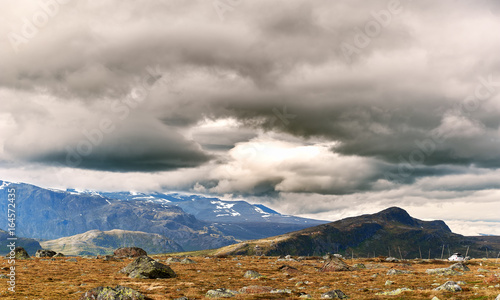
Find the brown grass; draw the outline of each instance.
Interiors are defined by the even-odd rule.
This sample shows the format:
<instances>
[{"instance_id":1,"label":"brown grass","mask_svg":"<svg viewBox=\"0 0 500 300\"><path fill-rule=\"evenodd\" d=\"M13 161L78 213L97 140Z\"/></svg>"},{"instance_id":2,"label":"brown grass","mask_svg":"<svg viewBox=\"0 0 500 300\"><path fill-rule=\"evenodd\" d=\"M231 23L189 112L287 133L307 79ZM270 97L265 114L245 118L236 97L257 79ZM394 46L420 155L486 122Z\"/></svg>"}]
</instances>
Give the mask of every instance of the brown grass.
<instances>
[{"instance_id":1,"label":"brown grass","mask_svg":"<svg viewBox=\"0 0 500 300\"><path fill-rule=\"evenodd\" d=\"M222 288L237 290L245 286L265 286L282 289L288 288L294 292L290 295L284 294L262 294L240 295L235 299L299 299L300 293L310 294L314 299L319 299L321 294L332 289L340 289L352 299L431 299L434 295L441 299L493 299L500 293L500 289L492 287L486 279L496 273L500 273L500 263L496 263L494 259L474 261L468 265L472 270L462 275L445 277L425 274L427 268L440 268L450 264L439 261L408 261L411 265L384 262L376 259L365 259L345 260L350 265L357 263L371 264L377 268L343 272L321 273L317 271L322 265L320 259L309 259L298 262L290 261L277 261L276 257L239 257L234 261L232 256L214 257L207 258L201 256L192 258L197 264L186 265L175 263L170 265L177 274L177 278L152 280L140 279L132 279L116 272L133 260L128 258L121 262L109 262L98 259L77 258L79 262L69 262L67 258L57 258L53 261L40 259L18 260L16 265L17 275L16 295L7 291L7 279L0 279L0 299L78 299L82 293L94 287L123 285L139 291L152 299L172 299L183 296L193 299L203 299L206 292L211 289ZM436 283L442 284L448 280L465 281L464 292L452 293L433 291ZM395 296L376 296L377 292L393 290L403 287L410 288L414 291ZM384 275L391 268L412 270L414 274L389 276ZM244 272L251 269L260 272L264 277L255 280L243 278ZM283 265L288 265L296 268L300 271L295 274L286 274L278 269ZM3 268L9 266L7 260L0 259L0 274L8 274ZM169 256L163 255L152 255L163 261ZM477 268L487 269L491 273L478 273ZM395 282L389 286L384 285L387 279Z\"/></svg>"}]
</instances>

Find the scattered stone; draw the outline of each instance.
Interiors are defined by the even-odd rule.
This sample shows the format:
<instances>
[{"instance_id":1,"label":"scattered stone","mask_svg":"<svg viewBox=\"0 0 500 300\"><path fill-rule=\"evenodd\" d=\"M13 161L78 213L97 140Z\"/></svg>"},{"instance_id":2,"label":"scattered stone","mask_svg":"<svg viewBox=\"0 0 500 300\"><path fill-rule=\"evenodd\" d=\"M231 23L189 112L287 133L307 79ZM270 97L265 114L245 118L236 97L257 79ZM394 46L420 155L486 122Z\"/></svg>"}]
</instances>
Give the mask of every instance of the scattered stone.
<instances>
[{"instance_id":1,"label":"scattered stone","mask_svg":"<svg viewBox=\"0 0 500 300\"><path fill-rule=\"evenodd\" d=\"M14 255L16 259L29 259L30 257L26 250L24 248L20 247L16 247L14 250ZM7 257L11 257L10 255L10 253L5 256Z\"/></svg>"},{"instance_id":2,"label":"scattered stone","mask_svg":"<svg viewBox=\"0 0 500 300\"><path fill-rule=\"evenodd\" d=\"M445 291L455 292L462 291L462 289L456 282L452 281L447 281L447 282L440 286L434 289L434 290Z\"/></svg>"},{"instance_id":3,"label":"scattered stone","mask_svg":"<svg viewBox=\"0 0 500 300\"><path fill-rule=\"evenodd\" d=\"M395 282L388 280L385 282L385 284L386 286L391 285Z\"/></svg>"},{"instance_id":4,"label":"scattered stone","mask_svg":"<svg viewBox=\"0 0 500 300\"><path fill-rule=\"evenodd\" d=\"M399 262L399 259L398 259L394 257L387 257L385 260L385 261L390 262Z\"/></svg>"},{"instance_id":5,"label":"scattered stone","mask_svg":"<svg viewBox=\"0 0 500 300\"><path fill-rule=\"evenodd\" d=\"M339 258L334 256L329 260L325 262L325 263L319 271L322 272L327 272L344 271L348 271L352 269L351 267L346 264L343 260Z\"/></svg>"},{"instance_id":6,"label":"scattered stone","mask_svg":"<svg viewBox=\"0 0 500 300\"><path fill-rule=\"evenodd\" d=\"M114 251L114 256L119 257L126 257L130 258L134 257L147 256L147 252L144 250L138 247L121 247L123 248L119 248Z\"/></svg>"},{"instance_id":7,"label":"scattered stone","mask_svg":"<svg viewBox=\"0 0 500 300\"><path fill-rule=\"evenodd\" d=\"M276 294L290 294L293 292L289 289L274 289L269 293Z\"/></svg>"},{"instance_id":8,"label":"scattered stone","mask_svg":"<svg viewBox=\"0 0 500 300\"><path fill-rule=\"evenodd\" d=\"M407 274L411 274L412 272L408 270L401 270L395 269L391 269L385 274L388 275L396 275Z\"/></svg>"},{"instance_id":9,"label":"scattered stone","mask_svg":"<svg viewBox=\"0 0 500 300\"><path fill-rule=\"evenodd\" d=\"M254 294L269 293L273 290L271 287L265 286L251 285L253 286L248 286L241 288L239 292L245 294Z\"/></svg>"},{"instance_id":10,"label":"scattered stone","mask_svg":"<svg viewBox=\"0 0 500 300\"><path fill-rule=\"evenodd\" d=\"M279 267L279 270L286 274L290 275L294 275L302 273L298 269L287 265L283 265Z\"/></svg>"},{"instance_id":11,"label":"scattered stone","mask_svg":"<svg viewBox=\"0 0 500 300\"><path fill-rule=\"evenodd\" d=\"M36 251L35 255L37 258L52 257L56 255L57 254L56 252L51 250L40 249Z\"/></svg>"},{"instance_id":12,"label":"scattered stone","mask_svg":"<svg viewBox=\"0 0 500 300\"><path fill-rule=\"evenodd\" d=\"M478 268L477 271L480 272L485 273L489 273L490 271L486 269L480 268Z\"/></svg>"},{"instance_id":13,"label":"scattered stone","mask_svg":"<svg viewBox=\"0 0 500 300\"><path fill-rule=\"evenodd\" d=\"M80 300L108 299L133 300L142 300L146 299L144 295L130 288L118 285L114 288L110 287L98 287L90 290L83 294L79 299Z\"/></svg>"},{"instance_id":14,"label":"scattered stone","mask_svg":"<svg viewBox=\"0 0 500 300\"><path fill-rule=\"evenodd\" d=\"M470 268L466 265L462 263L456 263L452 265L448 268L456 271L470 271Z\"/></svg>"},{"instance_id":15,"label":"scattered stone","mask_svg":"<svg viewBox=\"0 0 500 300\"><path fill-rule=\"evenodd\" d=\"M366 269L366 266L362 263L358 263L356 264L355 265L354 263L353 268L358 269Z\"/></svg>"},{"instance_id":16,"label":"scattered stone","mask_svg":"<svg viewBox=\"0 0 500 300\"><path fill-rule=\"evenodd\" d=\"M170 257L168 258L167 258L166 262L171 263L177 263L182 261L178 258L174 257Z\"/></svg>"},{"instance_id":17,"label":"scattered stone","mask_svg":"<svg viewBox=\"0 0 500 300\"><path fill-rule=\"evenodd\" d=\"M494 299L496 300L500 300L500 294Z\"/></svg>"},{"instance_id":18,"label":"scattered stone","mask_svg":"<svg viewBox=\"0 0 500 300\"><path fill-rule=\"evenodd\" d=\"M321 297L321 299L346 299L349 297L340 290L333 290L322 294Z\"/></svg>"},{"instance_id":19,"label":"scattered stone","mask_svg":"<svg viewBox=\"0 0 500 300\"><path fill-rule=\"evenodd\" d=\"M58 253L53 256L54 257L64 257L66 256L62 253Z\"/></svg>"},{"instance_id":20,"label":"scattered stone","mask_svg":"<svg viewBox=\"0 0 500 300\"><path fill-rule=\"evenodd\" d=\"M182 264L196 264L196 262L188 258L185 258L179 262Z\"/></svg>"},{"instance_id":21,"label":"scattered stone","mask_svg":"<svg viewBox=\"0 0 500 300\"><path fill-rule=\"evenodd\" d=\"M128 265L118 272L128 275L128 277L133 278L153 279L158 278L171 278L176 277L176 273L172 269L166 265L157 262L153 259L147 256L140 256Z\"/></svg>"},{"instance_id":22,"label":"scattered stone","mask_svg":"<svg viewBox=\"0 0 500 300\"><path fill-rule=\"evenodd\" d=\"M233 297L239 293L236 291L231 290L223 288L220 288L215 290L210 290L206 293L206 297L211 298L228 298Z\"/></svg>"},{"instance_id":23,"label":"scattered stone","mask_svg":"<svg viewBox=\"0 0 500 300\"><path fill-rule=\"evenodd\" d=\"M103 257L103 261L110 261L121 262L124 260L115 257L112 255L106 255Z\"/></svg>"},{"instance_id":24,"label":"scattered stone","mask_svg":"<svg viewBox=\"0 0 500 300\"><path fill-rule=\"evenodd\" d=\"M435 269L427 269L426 272L427 274L434 275L445 275L449 276L456 275L461 275L463 274L453 269L447 268L437 268Z\"/></svg>"},{"instance_id":25,"label":"scattered stone","mask_svg":"<svg viewBox=\"0 0 500 300\"><path fill-rule=\"evenodd\" d=\"M0 278L3 279L8 279L9 277L8 276L4 274L0 274Z\"/></svg>"},{"instance_id":26,"label":"scattered stone","mask_svg":"<svg viewBox=\"0 0 500 300\"><path fill-rule=\"evenodd\" d=\"M244 277L244 278L257 279L263 276L261 274L257 272L252 270L249 270L245 272Z\"/></svg>"},{"instance_id":27,"label":"scattered stone","mask_svg":"<svg viewBox=\"0 0 500 300\"><path fill-rule=\"evenodd\" d=\"M313 299L311 298L313 297L308 294L303 294L298 297L300 298L309 299Z\"/></svg>"},{"instance_id":28,"label":"scattered stone","mask_svg":"<svg viewBox=\"0 0 500 300\"><path fill-rule=\"evenodd\" d=\"M431 300L440 300L438 297L434 296Z\"/></svg>"},{"instance_id":29,"label":"scattered stone","mask_svg":"<svg viewBox=\"0 0 500 300\"><path fill-rule=\"evenodd\" d=\"M78 262L76 258L71 258L65 261L69 262Z\"/></svg>"},{"instance_id":30,"label":"scattered stone","mask_svg":"<svg viewBox=\"0 0 500 300\"><path fill-rule=\"evenodd\" d=\"M374 294L377 295L390 295L390 296L394 295L398 295L404 292L408 291L412 291L411 289L404 287L403 288L399 288L395 290L391 291L386 291Z\"/></svg>"},{"instance_id":31,"label":"scattered stone","mask_svg":"<svg viewBox=\"0 0 500 300\"><path fill-rule=\"evenodd\" d=\"M184 296L182 297L180 297L173 300L188 300L190 299Z\"/></svg>"}]
</instances>

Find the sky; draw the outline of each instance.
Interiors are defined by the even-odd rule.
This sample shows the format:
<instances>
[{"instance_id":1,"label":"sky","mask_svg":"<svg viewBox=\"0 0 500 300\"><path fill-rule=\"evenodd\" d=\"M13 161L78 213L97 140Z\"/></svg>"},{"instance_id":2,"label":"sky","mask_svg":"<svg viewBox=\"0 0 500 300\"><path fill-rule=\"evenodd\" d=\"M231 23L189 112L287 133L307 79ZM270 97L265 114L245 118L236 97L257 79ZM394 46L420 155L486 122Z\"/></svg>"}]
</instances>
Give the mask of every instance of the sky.
<instances>
[{"instance_id":1,"label":"sky","mask_svg":"<svg viewBox=\"0 0 500 300\"><path fill-rule=\"evenodd\" d=\"M417 219L444 219L453 231L463 234L500 234L500 24L500 3L494 0L462 1L379 1L217 0L211 1L23 0L5 2L0 13L0 179L49 187L117 191L173 191L214 196L264 204L283 213L328 220L380 211L390 206L401 206Z\"/></svg>"}]
</instances>

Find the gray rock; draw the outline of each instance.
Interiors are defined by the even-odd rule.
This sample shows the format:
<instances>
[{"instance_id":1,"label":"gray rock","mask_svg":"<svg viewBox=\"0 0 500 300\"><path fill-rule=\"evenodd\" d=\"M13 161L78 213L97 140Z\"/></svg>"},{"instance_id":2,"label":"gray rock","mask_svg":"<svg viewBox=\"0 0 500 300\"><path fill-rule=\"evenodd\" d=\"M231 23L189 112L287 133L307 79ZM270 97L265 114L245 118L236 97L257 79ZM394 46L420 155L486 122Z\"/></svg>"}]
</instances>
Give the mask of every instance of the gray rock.
<instances>
[{"instance_id":1,"label":"gray rock","mask_svg":"<svg viewBox=\"0 0 500 300\"><path fill-rule=\"evenodd\" d=\"M274 289L269 293L276 294L290 294L293 292L289 289Z\"/></svg>"},{"instance_id":2,"label":"gray rock","mask_svg":"<svg viewBox=\"0 0 500 300\"><path fill-rule=\"evenodd\" d=\"M361 263L356 263L358 264L354 264L353 267L353 268L358 269L366 269L366 266L365 265Z\"/></svg>"},{"instance_id":3,"label":"gray rock","mask_svg":"<svg viewBox=\"0 0 500 300\"><path fill-rule=\"evenodd\" d=\"M325 262L325 263L319 271L322 272L327 272L344 271L348 271L352 269L349 265L346 264L343 260L339 258L334 256L329 260Z\"/></svg>"},{"instance_id":4,"label":"gray rock","mask_svg":"<svg viewBox=\"0 0 500 300\"><path fill-rule=\"evenodd\" d=\"M387 295L391 296L394 295L398 295L404 292L408 291L412 291L411 289L404 287L403 288L399 288L395 290L391 291L386 291L374 294L377 295Z\"/></svg>"},{"instance_id":5,"label":"gray rock","mask_svg":"<svg viewBox=\"0 0 500 300\"><path fill-rule=\"evenodd\" d=\"M69 262L78 262L76 258L71 258L65 261Z\"/></svg>"},{"instance_id":6,"label":"gray rock","mask_svg":"<svg viewBox=\"0 0 500 300\"><path fill-rule=\"evenodd\" d=\"M434 289L435 290L446 291L455 292L462 291L462 289L456 282L452 281L447 281L447 282L440 286Z\"/></svg>"},{"instance_id":7,"label":"gray rock","mask_svg":"<svg viewBox=\"0 0 500 300\"><path fill-rule=\"evenodd\" d=\"M447 268L457 271L470 271L470 268L466 265L462 263L456 263L454 264Z\"/></svg>"},{"instance_id":8,"label":"gray rock","mask_svg":"<svg viewBox=\"0 0 500 300\"><path fill-rule=\"evenodd\" d=\"M387 257L385 260L385 261L390 262L399 262L399 259L398 259L394 257Z\"/></svg>"},{"instance_id":9,"label":"gray rock","mask_svg":"<svg viewBox=\"0 0 500 300\"><path fill-rule=\"evenodd\" d=\"M498 296L494 299L496 300L500 300L500 294L498 294Z\"/></svg>"},{"instance_id":10,"label":"gray rock","mask_svg":"<svg viewBox=\"0 0 500 300\"><path fill-rule=\"evenodd\" d=\"M179 262L182 264L196 264L196 262L188 258L185 258Z\"/></svg>"},{"instance_id":11,"label":"gray rock","mask_svg":"<svg viewBox=\"0 0 500 300\"><path fill-rule=\"evenodd\" d=\"M461 275L463 274L453 269L447 268L437 268L435 269L427 269L426 272L427 274L434 275L445 275L449 276L456 275Z\"/></svg>"},{"instance_id":12,"label":"gray rock","mask_svg":"<svg viewBox=\"0 0 500 300\"><path fill-rule=\"evenodd\" d=\"M0 278L3 279L7 279L10 277L4 274L0 274Z\"/></svg>"},{"instance_id":13,"label":"gray rock","mask_svg":"<svg viewBox=\"0 0 500 300\"><path fill-rule=\"evenodd\" d=\"M22 247L16 247L14 250L14 255L16 259L29 259L30 257L26 250ZM6 257L10 257L10 253L6 255Z\"/></svg>"},{"instance_id":14,"label":"gray rock","mask_svg":"<svg viewBox=\"0 0 500 300\"><path fill-rule=\"evenodd\" d=\"M140 256L128 265L118 272L123 273L127 275L131 278L156 279L154 278L171 278L176 277L176 273L172 269L166 265L162 264L147 256Z\"/></svg>"},{"instance_id":15,"label":"gray rock","mask_svg":"<svg viewBox=\"0 0 500 300\"><path fill-rule=\"evenodd\" d=\"M79 299L80 300L106 299L107 300L144 300L145 296L138 292L130 288L117 285L115 288L109 287L98 287L90 290L83 294Z\"/></svg>"},{"instance_id":16,"label":"gray rock","mask_svg":"<svg viewBox=\"0 0 500 300\"><path fill-rule=\"evenodd\" d=\"M477 271L480 272L485 273L489 273L490 271L486 269L480 268L478 268Z\"/></svg>"},{"instance_id":17,"label":"gray rock","mask_svg":"<svg viewBox=\"0 0 500 300\"><path fill-rule=\"evenodd\" d=\"M408 270L401 270L395 269L391 269L385 274L388 275L396 275L407 274L411 274L412 272Z\"/></svg>"},{"instance_id":18,"label":"gray rock","mask_svg":"<svg viewBox=\"0 0 500 300\"><path fill-rule=\"evenodd\" d=\"M176 298L173 300L188 300L190 299L184 296L182 297Z\"/></svg>"},{"instance_id":19,"label":"gray rock","mask_svg":"<svg viewBox=\"0 0 500 300\"><path fill-rule=\"evenodd\" d=\"M128 258L134 257L147 256L147 252L141 248L137 247L123 247L115 250L113 254L117 257L130 257Z\"/></svg>"},{"instance_id":20,"label":"gray rock","mask_svg":"<svg viewBox=\"0 0 500 300\"><path fill-rule=\"evenodd\" d=\"M64 257L66 256L62 253L58 253L53 256L54 257Z\"/></svg>"},{"instance_id":21,"label":"gray rock","mask_svg":"<svg viewBox=\"0 0 500 300\"><path fill-rule=\"evenodd\" d=\"M178 258L174 257L170 257L166 259L166 262L171 263L178 263L182 261Z\"/></svg>"},{"instance_id":22,"label":"gray rock","mask_svg":"<svg viewBox=\"0 0 500 300\"><path fill-rule=\"evenodd\" d=\"M247 278L253 279L257 279L263 276L261 274L257 272L252 270L249 270L245 272L244 277Z\"/></svg>"},{"instance_id":23,"label":"gray rock","mask_svg":"<svg viewBox=\"0 0 500 300\"><path fill-rule=\"evenodd\" d=\"M349 298L348 296L344 294L341 290L333 290L322 294L321 297L321 299L345 299Z\"/></svg>"},{"instance_id":24,"label":"gray rock","mask_svg":"<svg viewBox=\"0 0 500 300\"><path fill-rule=\"evenodd\" d=\"M205 296L209 298L228 298L233 297L239 293L236 291L231 290L223 288L220 288L215 290L210 290L207 292Z\"/></svg>"},{"instance_id":25,"label":"gray rock","mask_svg":"<svg viewBox=\"0 0 500 300\"><path fill-rule=\"evenodd\" d=\"M55 251L49 250L41 249L36 251L35 255L37 258L52 257L56 255L57 253Z\"/></svg>"}]
</instances>

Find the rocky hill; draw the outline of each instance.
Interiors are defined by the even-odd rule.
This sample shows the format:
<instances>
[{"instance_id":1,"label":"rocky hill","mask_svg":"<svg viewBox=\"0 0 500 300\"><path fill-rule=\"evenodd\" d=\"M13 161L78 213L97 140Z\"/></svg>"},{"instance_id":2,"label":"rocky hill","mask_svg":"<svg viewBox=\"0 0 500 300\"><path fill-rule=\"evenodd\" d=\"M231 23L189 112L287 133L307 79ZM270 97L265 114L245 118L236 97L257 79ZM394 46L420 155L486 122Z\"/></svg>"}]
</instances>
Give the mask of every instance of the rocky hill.
<instances>
[{"instance_id":1,"label":"rocky hill","mask_svg":"<svg viewBox=\"0 0 500 300\"><path fill-rule=\"evenodd\" d=\"M139 247L143 249L149 254L176 252L183 251L182 247L178 244L169 239L161 235L135 231L128 231L115 229L110 231L104 231L94 230L72 236L46 241L40 243L44 249L48 249L68 255L99 255L112 254L115 249L122 247Z\"/></svg>"},{"instance_id":2,"label":"rocky hill","mask_svg":"<svg viewBox=\"0 0 500 300\"><path fill-rule=\"evenodd\" d=\"M392 207L378 213L349 218L270 238L244 242L219 249L218 254L235 254L298 255L319 255L327 253L339 253L349 256L371 257L381 255L407 258L424 257L440 257L444 247L444 256L447 257L450 252L465 252L469 245L469 255L475 256L486 257L486 250L496 253L500 250L500 245L494 237L467 237L453 233L443 221L424 221L413 218L402 208Z\"/></svg>"}]
</instances>

